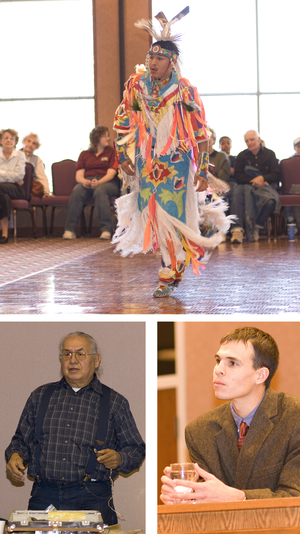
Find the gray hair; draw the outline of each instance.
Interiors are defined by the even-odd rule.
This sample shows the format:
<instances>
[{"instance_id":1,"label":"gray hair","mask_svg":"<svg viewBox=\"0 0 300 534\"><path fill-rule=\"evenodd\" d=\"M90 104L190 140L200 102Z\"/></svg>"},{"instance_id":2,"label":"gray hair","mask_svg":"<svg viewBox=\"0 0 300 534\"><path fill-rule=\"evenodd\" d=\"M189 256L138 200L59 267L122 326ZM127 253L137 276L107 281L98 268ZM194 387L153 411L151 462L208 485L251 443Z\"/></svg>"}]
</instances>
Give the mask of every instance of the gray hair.
<instances>
[{"instance_id":1,"label":"gray hair","mask_svg":"<svg viewBox=\"0 0 300 534\"><path fill-rule=\"evenodd\" d=\"M78 331L74 332L72 332L64 336L61 340L59 346L59 355L60 353L61 355L64 342L68 337L74 336L79 337L83 337L87 339L89 341L90 345L91 354L94 356L99 353L97 343L93 337L86 333Z\"/></svg>"}]
</instances>

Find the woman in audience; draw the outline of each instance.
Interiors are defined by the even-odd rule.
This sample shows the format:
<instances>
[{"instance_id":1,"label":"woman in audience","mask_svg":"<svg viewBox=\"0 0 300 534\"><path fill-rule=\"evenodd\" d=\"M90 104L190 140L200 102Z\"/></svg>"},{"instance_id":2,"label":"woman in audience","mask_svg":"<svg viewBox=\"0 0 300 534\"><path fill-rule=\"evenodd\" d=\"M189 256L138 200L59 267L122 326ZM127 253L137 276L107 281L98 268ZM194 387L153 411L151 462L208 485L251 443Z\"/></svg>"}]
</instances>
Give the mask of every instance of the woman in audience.
<instances>
[{"instance_id":1,"label":"woman in audience","mask_svg":"<svg viewBox=\"0 0 300 534\"><path fill-rule=\"evenodd\" d=\"M32 195L41 197L50 195L49 182L44 169L44 165L40 157L32 153L40 147L40 143L38 135L33 133L31 133L24 137L22 141L24 148L21 150L25 153L26 161L33 164L35 169L35 175L33 184Z\"/></svg>"},{"instance_id":2,"label":"woman in audience","mask_svg":"<svg viewBox=\"0 0 300 534\"><path fill-rule=\"evenodd\" d=\"M8 241L8 225L11 209L11 199L25 199L25 192L23 186L23 180L25 173L25 153L15 150L18 140L18 133L12 129L7 129L2 131L2 136L1 140L2 146L0 149L0 221L2 229L2 237L0 237L0 244L6 244Z\"/></svg>"},{"instance_id":3,"label":"woman in audience","mask_svg":"<svg viewBox=\"0 0 300 534\"><path fill-rule=\"evenodd\" d=\"M110 240L113 232L113 223L110 205L110 197L119 195L120 181L117 175L118 163L114 149L109 144L110 139L107 126L96 126L90 133L90 146L88 150L81 152L76 165L76 179L77 183L72 192L68 206L67 217L63 239L75 239L77 226L82 210L84 204L89 198L94 197L98 218L100 225L100 239L105 240Z\"/></svg>"}]
</instances>

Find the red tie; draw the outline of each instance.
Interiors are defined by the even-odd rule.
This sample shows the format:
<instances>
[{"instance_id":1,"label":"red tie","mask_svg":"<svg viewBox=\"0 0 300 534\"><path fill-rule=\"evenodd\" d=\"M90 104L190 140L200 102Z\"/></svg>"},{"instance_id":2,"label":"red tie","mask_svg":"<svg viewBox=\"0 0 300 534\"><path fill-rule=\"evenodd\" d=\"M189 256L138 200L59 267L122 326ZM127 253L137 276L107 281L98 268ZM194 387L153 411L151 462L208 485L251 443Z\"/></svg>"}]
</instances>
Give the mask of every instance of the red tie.
<instances>
[{"instance_id":1,"label":"red tie","mask_svg":"<svg viewBox=\"0 0 300 534\"><path fill-rule=\"evenodd\" d=\"M240 451L242 447L245 437L249 427L246 422L241 422L240 427L240 431L238 441L238 450Z\"/></svg>"}]
</instances>

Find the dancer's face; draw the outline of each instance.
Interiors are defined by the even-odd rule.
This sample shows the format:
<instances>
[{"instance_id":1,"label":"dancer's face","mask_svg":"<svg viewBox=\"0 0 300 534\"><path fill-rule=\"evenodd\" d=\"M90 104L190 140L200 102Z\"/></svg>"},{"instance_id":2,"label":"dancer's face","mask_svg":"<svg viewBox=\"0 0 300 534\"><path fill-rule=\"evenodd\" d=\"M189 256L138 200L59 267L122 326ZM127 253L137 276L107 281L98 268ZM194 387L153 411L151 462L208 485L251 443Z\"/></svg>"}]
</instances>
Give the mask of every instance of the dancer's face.
<instances>
[{"instance_id":1,"label":"dancer's face","mask_svg":"<svg viewBox=\"0 0 300 534\"><path fill-rule=\"evenodd\" d=\"M162 79L166 78L170 76L172 71L172 65L170 59L165 56L157 54L150 54L149 61L149 67L151 76L155 79Z\"/></svg>"}]
</instances>

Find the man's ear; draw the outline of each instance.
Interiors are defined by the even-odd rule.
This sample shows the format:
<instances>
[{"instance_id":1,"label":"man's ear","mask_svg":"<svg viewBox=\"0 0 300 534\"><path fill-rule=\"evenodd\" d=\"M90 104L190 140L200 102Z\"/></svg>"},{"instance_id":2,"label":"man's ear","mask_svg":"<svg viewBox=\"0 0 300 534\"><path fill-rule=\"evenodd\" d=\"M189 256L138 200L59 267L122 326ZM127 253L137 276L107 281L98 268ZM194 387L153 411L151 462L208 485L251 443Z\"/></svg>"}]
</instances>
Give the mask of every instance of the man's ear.
<instances>
[{"instance_id":1,"label":"man's ear","mask_svg":"<svg viewBox=\"0 0 300 534\"><path fill-rule=\"evenodd\" d=\"M95 362L95 368L98 369L100 365L101 361L101 357L100 353L97 353L95 356L94 360Z\"/></svg>"},{"instance_id":2,"label":"man's ear","mask_svg":"<svg viewBox=\"0 0 300 534\"><path fill-rule=\"evenodd\" d=\"M257 384L261 384L264 383L267 379L269 375L269 369L265 367L263 367L256 370L258 371Z\"/></svg>"}]
</instances>

